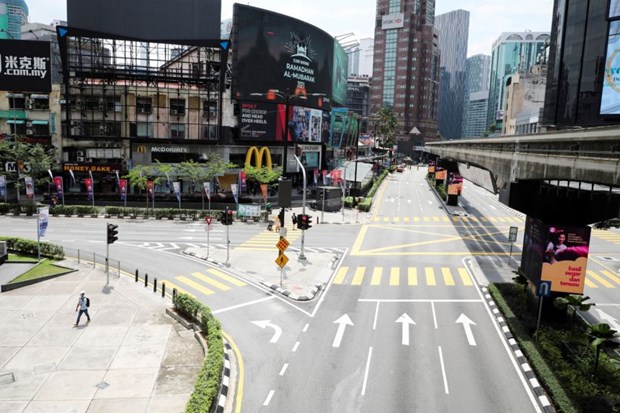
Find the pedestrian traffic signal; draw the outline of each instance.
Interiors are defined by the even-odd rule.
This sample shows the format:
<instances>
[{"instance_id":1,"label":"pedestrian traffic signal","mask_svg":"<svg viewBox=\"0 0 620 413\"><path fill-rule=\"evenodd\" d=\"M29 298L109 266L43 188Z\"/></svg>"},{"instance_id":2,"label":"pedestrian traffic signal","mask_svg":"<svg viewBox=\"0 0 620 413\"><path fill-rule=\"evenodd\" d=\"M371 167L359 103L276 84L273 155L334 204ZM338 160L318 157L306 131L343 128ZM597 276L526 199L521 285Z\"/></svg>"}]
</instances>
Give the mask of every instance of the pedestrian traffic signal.
<instances>
[{"instance_id":1,"label":"pedestrian traffic signal","mask_svg":"<svg viewBox=\"0 0 620 413\"><path fill-rule=\"evenodd\" d=\"M297 222L297 227L302 230L307 230L312 227L312 219L309 215L305 214L301 214L297 216L298 221Z\"/></svg>"},{"instance_id":2,"label":"pedestrian traffic signal","mask_svg":"<svg viewBox=\"0 0 620 413\"><path fill-rule=\"evenodd\" d=\"M285 226L285 212L284 208L281 208L280 212L279 210L278 218L280 222L280 226L283 227Z\"/></svg>"},{"instance_id":3,"label":"pedestrian traffic signal","mask_svg":"<svg viewBox=\"0 0 620 413\"><path fill-rule=\"evenodd\" d=\"M118 235L117 227L118 229L118 225L110 224L108 222L107 227L107 244L111 244L118 240L117 233Z\"/></svg>"},{"instance_id":4,"label":"pedestrian traffic signal","mask_svg":"<svg viewBox=\"0 0 620 413\"><path fill-rule=\"evenodd\" d=\"M224 211L220 211L220 212L218 220L221 224L226 225L226 212Z\"/></svg>"},{"instance_id":5,"label":"pedestrian traffic signal","mask_svg":"<svg viewBox=\"0 0 620 413\"><path fill-rule=\"evenodd\" d=\"M233 223L233 211L231 210L227 210L225 213L225 225L232 225Z\"/></svg>"}]
</instances>

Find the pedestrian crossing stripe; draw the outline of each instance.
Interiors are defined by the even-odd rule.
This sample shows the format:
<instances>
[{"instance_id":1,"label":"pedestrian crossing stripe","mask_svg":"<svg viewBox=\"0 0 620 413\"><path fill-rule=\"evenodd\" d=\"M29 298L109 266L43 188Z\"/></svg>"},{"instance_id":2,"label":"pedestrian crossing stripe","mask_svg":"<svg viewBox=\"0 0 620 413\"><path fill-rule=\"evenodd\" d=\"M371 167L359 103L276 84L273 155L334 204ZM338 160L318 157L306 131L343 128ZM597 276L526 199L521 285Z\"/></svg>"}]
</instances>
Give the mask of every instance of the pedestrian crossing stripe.
<instances>
[{"instance_id":1,"label":"pedestrian crossing stripe","mask_svg":"<svg viewBox=\"0 0 620 413\"><path fill-rule=\"evenodd\" d=\"M450 286L454 286L455 282L453 277L449 268L445 267L442 267L442 274L444 282L445 285Z\"/></svg>"},{"instance_id":2,"label":"pedestrian crossing stripe","mask_svg":"<svg viewBox=\"0 0 620 413\"><path fill-rule=\"evenodd\" d=\"M431 267L425 267L426 284L430 286L436 286L436 279L434 271L435 270Z\"/></svg>"},{"instance_id":3,"label":"pedestrian crossing stripe","mask_svg":"<svg viewBox=\"0 0 620 413\"><path fill-rule=\"evenodd\" d=\"M191 275L199 279L205 283L211 286L223 291L227 291L231 289L232 288L206 275L199 272L193 272L195 273L191 273Z\"/></svg>"},{"instance_id":4,"label":"pedestrian crossing stripe","mask_svg":"<svg viewBox=\"0 0 620 413\"><path fill-rule=\"evenodd\" d=\"M396 267L392 267L390 273L390 278L389 285L392 286L397 286L399 285L400 277L400 268Z\"/></svg>"},{"instance_id":5,"label":"pedestrian crossing stripe","mask_svg":"<svg viewBox=\"0 0 620 413\"><path fill-rule=\"evenodd\" d=\"M460 267L458 270L461 280L462 284L466 286L472 286L473 284L471 278L465 268Z\"/></svg>"},{"instance_id":6,"label":"pedestrian crossing stripe","mask_svg":"<svg viewBox=\"0 0 620 413\"><path fill-rule=\"evenodd\" d=\"M388 216L374 216L373 222L382 222L387 223L391 222L396 223L416 223L423 222L427 223L434 222L446 222L481 223L511 223L524 224L524 218L502 216L504 217L489 217L469 215L470 216L453 216L449 217L445 216L396 216L392 217ZM618 240L620 240L620 236L618 236Z\"/></svg>"},{"instance_id":7,"label":"pedestrian crossing stripe","mask_svg":"<svg viewBox=\"0 0 620 413\"><path fill-rule=\"evenodd\" d=\"M371 285L380 285L382 276L383 268L381 267L374 267L373 272L371 280Z\"/></svg>"},{"instance_id":8,"label":"pedestrian crossing stripe","mask_svg":"<svg viewBox=\"0 0 620 413\"><path fill-rule=\"evenodd\" d=\"M185 276L176 276L175 279L181 283L182 283L205 295L211 295L215 293L216 292L206 287L202 284L195 281Z\"/></svg>"},{"instance_id":9,"label":"pedestrian crossing stripe","mask_svg":"<svg viewBox=\"0 0 620 413\"><path fill-rule=\"evenodd\" d=\"M169 289L171 293L175 289L179 292L189 295L194 298L196 298L196 296L172 282L168 280L164 280L166 281L162 281L162 284L165 284L167 289Z\"/></svg>"},{"instance_id":10,"label":"pedestrian crossing stripe","mask_svg":"<svg viewBox=\"0 0 620 413\"><path fill-rule=\"evenodd\" d=\"M393 287L404 286L418 286L420 281L418 275L418 267L408 267L404 269L400 267L373 267L372 270L368 267L362 266L357 267L353 270L345 266L343 266L338 269L333 279L333 284L340 285L349 284L355 286L369 285L372 286L379 286L383 283ZM447 267L441 267L439 280L446 286L456 286L457 284L465 286L473 286L474 284L466 269L460 266L457 271L458 276L455 277L451 268ZM428 286L436 286L439 284L438 275L433 267L424 267L423 272L423 283ZM388 270L387 278L383 277L384 270Z\"/></svg>"},{"instance_id":11,"label":"pedestrian crossing stripe","mask_svg":"<svg viewBox=\"0 0 620 413\"><path fill-rule=\"evenodd\" d=\"M588 277L592 278L598 282L600 284L607 288L615 288L614 286L602 277L597 274L593 271L589 270L586 271L587 277Z\"/></svg>"},{"instance_id":12,"label":"pedestrian crossing stripe","mask_svg":"<svg viewBox=\"0 0 620 413\"><path fill-rule=\"evenodd\" d=\"M418 280L417 269L416 267L409 267L408 270L408 285L412 286L418 284Z\"/></svg>"},{"instance_id":13,"label":"pedestrian crossing stripe","mask_svg":"<svg viewBox=\"0 0 620 413\"><path fill-rule=\"evenodd\" d=\"M206 271L236 286L241 287L248 285L244 282L223 272L216 269L210 269Z\"/></svg>"},{"instance_id":14,"label":"pedestrian crossing stripe","mask_svg":"<svg viewBox=\"0 0 620 413\"><path fill-rule=\"evenodd\" d=\"M606 270L602 270L601 273L606 276L614 282L619 285L620 285L620 277L617 276Z\"/></svg>"}]
</instances>

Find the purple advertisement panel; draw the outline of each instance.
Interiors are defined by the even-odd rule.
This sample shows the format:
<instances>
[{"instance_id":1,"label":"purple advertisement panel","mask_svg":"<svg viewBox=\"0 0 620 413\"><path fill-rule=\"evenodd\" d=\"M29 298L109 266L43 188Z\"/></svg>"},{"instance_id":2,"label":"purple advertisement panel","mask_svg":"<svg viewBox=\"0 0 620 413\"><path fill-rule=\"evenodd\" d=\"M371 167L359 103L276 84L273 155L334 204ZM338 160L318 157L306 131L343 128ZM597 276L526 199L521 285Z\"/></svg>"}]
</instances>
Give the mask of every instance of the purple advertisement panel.
<instances>
[{"instance_id":1,"label":"purple advertisement panel","mask_svg":"<svg viewBox=\"0 0 620 413\"><path fill-rule=\"evenodd\" d=\"M551 291L575 294L582 294L584 290L591 229L587 226L567 226L546 224L539 220L528 217L526 223L522 261L522 268L528 278L537 285L542 280L551 282Z\"/></svg>"}]
</instances>

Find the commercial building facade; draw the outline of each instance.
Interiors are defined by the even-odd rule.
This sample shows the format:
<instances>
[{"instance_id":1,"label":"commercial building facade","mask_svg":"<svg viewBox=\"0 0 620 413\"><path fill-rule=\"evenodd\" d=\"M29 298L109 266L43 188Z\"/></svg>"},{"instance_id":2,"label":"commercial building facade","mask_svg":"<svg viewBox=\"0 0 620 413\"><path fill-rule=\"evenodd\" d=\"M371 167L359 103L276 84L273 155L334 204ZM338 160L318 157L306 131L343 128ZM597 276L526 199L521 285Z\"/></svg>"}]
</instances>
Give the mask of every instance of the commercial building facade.
<instances>
[{"instance_id":1,"label":"commercial building facade","mask_svg":"<svg viewBox=\"0 0 620 413\"><path fill-rule=\"evenodd\" d=\"M377 6L371 99L371 117L385 106L391 106L399 122L398 135L400 139L399 149L437 139L439 90L439 72L440 56L437 31L434 27L435 0L388 0L378 2ZM409 133L415 128L420 131L419 135Z\"/></svg>"},{"instance_id":2,"label":"commercial building facade","mask_svg":"<svg viewBox=\"0 0 620 413\"><path fill-rule=\"evenodd\" d=\"M463 112L466 105L466 64L469 24L469 12L465 10L456 10L436 16L435 25L439 33L439 46L441 54L440 73L440 88L438 122L440 135L445 139L460 139L462 135Z\"/></svg>"},{"instance_id":3,"label":"commercial building facade","mask_svg":"<svg viewBox=\"0 0 620 413\"><path fill-rule=\"evenodd\" d=\"M480 54L469 57L466 61L466 75L465 86L466 90L465 107L463 113L463 131L462 136L466 138L479 137L483 136L487 129L487 119L491 57L487 55Z\"/></svg>"},{"instance_id":4,"label":"commercial building facade","mask_svg":"<svg viewBox=\"0 0 620 413\"><path fill-rule=\"evenodd\" d=\"M21 38L21 26L27 23L29 11L25 1L23 0L2 0L0 3L0 39L8 39L17 40Z\"/></svg>"},{"instance_id":5,"label":"commercial building facade","mask_svg":"<svg viewBox=\"0 0 620 413\"><path fill-rule=\"evenodd\" d=\"M493 44L492 52L491 69L489 89L489 102L487 114L487 127L501 130L504 116L505 100L505 89L508 78L515 73L527 73L531 67L542 60L545 52L545 48L550 36L548 32L537 32L528 31L524 32L503 32Z\"/></svg>"}]
</instances>

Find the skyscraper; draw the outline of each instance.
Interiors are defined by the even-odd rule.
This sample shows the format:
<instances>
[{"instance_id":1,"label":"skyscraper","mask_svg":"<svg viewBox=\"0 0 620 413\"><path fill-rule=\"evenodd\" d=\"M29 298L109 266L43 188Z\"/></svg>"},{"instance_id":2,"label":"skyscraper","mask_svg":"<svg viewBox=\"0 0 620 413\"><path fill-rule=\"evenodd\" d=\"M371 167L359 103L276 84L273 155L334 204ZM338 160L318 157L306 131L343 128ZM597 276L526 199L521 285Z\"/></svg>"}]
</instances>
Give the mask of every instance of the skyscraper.
<instances>
[{"instance_id":1,"label":"skyscraper","mask_svg":"<svg viewBox=\"0 0 620 413\"><path fill-rule=\"evenodd\" d=\"M436 16L435 21L435 26L439 33L439 47L441 55L440 64L439 120L439 131L443 138L458 139L462 137L462 130L463 112L466 100L465 78L469 23L469 12L465 10L456 10Z\"/></svg>"},{"instance_id":2,"label":"skyscraper","mask_svg":"<svg viewBox=\"0 0 620 413\"><path fill-rule=\"evenodd\" d=\"M359 41L359 45L352 52L348 53L348 71L349 75L362 76L372 76L372 75L374 40L371 38L364 38Z\"/></svg>"},{"instance_id":3,"label":"skyscraper","mask_svg":"<svg viewBox=\"0 0 620 413\"><path fill-rule=\"evenodd\" d=\"M16 40L21 38L21 25L28 23L28 8L24 0L0 0L0 39L12 39Z\"/></svg>"},{"instance_id":4,"label":"skyscraper","mask_svg":"<svg viewBox=\"0 0 620 413\"><path fill-rule=\"evenodd\" d=\"M514 73L525 73L544 56L545 43L549 40L549 33L527 31L525 32L503 32L494 43L492 50L491 73L489 92L489 103L487 113L487 126L494 125L498 131L502 129L506 81Z\"/></svg>"},{"instance_id":5,"label":"skyscraper","mask_svg":"<svg viewBox=\"0 0 620 413\"><path fill-rule=\"evenodd\" d=\"M402 141L398 143L399 151L408 152L408 145L427 140L436 140L439 90L439 53L437 32L433 26L435 0L389 0L378 2L375 32L375 39L370 117L377 113L383 106L391 106L399 120L398 136ZM415 128L420 131L419 135L410 133Z\"/></svg>"},{"instance_id":6,"label":"skyscraper","mask_svg":"<svg viewBox=\"0 0 620 413\"><path fill-rule=\"evenodd\" d=\"M480 54L469 57L466 61L465 91L466 95L465 100L465 108L463 114L463 137L467 138L478 137L482 136L488 127L487 122L490 68L491 57L487 55Z\"/></svg>"}]
</instances>

